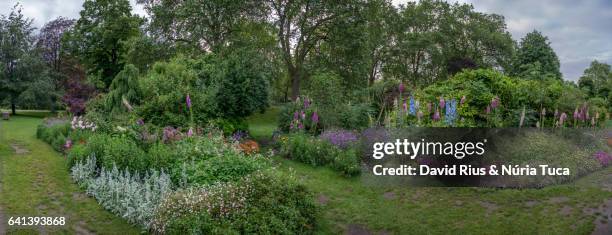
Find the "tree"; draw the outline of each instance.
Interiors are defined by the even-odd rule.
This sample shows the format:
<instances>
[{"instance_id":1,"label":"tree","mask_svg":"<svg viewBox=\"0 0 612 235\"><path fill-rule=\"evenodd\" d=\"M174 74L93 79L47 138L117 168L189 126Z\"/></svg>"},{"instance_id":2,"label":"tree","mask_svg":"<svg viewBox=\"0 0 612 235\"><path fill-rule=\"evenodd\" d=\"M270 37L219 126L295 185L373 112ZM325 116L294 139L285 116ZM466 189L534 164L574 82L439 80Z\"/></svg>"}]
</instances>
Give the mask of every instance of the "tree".
<instances>
[{"instance_id":1,"label":"tree","mask_svg":"<svg viewBox=\"0 0 612 235\"><path fill-rule=\"evenodd\" d=\"M40 51L42 59L50 69L49 77L50 79L44 90L49 94L49 105L52 111L56 111L56 102L59 100L66 77L61 70L66 59L66 54L62 45L62 39L66 32L72 29L76 20L59 17L45 24L40 31L36 40L36 48ZM39 88L41 85L39 82L38 84ZM36 99L42 98L41 96Z\"/></svg>"},{"instance_id":2,"label":"tree","mask_svg":"<svg viewBox=\"0 0 612 235\"><path fill-rule=\"evenodd\" d=\"M351 7L345 2L313 0L269 0L268 4L272 12L271 23L276 27L278 43L280 44L281 54L287 70L291 83L291 96L294 101L300 94L300 89L302 81L307 76L305 65L308 57L323 40L327 39L331 26L335 20L344 14L349 14Z\"/></svg>"},{"instance_id":3,"label":"tree","mask_svg":"<svg viewBox=\"0 0 612 235\"><path fill-rule=\"evenodd\" d=\"M228 39L234 34L239 32L238 27L243 21L256 19L265 17L261 8L262 4L258 1L251 0L245 1L221 0L209 0L205 1L197 0L187 0L183 1L169 0L139 0L151 17L151 21L149 28L152 34L165 42L171 42L179 45L184 45L189 49L206 50L215 51L228 45Z\"/></svg>"},{"instance_id":4,"label":"tree","mask_svg":"<svg viewBox=\"0 0 612 235\"><path fill-rule=\"evenodd\" d=\"M54 71L59 72L61 67L63 56L62 39L65 33L71 30L75 24L75 20L62 17L59 17L45 24L41 29L37 39L36 45L41 51L43 59Z\"/></svg>"},{"instance_id":5,"label":"tree","mask_svg":"<svg viewBox=\"0 0 612 235\"><path fill-rule=\"evenodd\" d=\"M403 80L408 80L416 84L423 85L446 79L451 75L461 69L478 67L502 69L507 69L514 50L514 43L506 27L503 17L498 15L476 12L472 6L467 4L451 4L441 1L424 0L417 3L413 2L400 6L399 16L393 26L392 36L393 40L390 52L390 60L384 65L385 75Z\"/></svg>"},{"instance_id":6,"label":"tree","mask_svg":"<svg viewBox=\"0 0 612 235\"><path fill-rule=\"evenodd\" d=\"M133 37L139 35L139 27L142 23L142 19L132 14L130 4L128 0L86 0L83 4L83 9L80 13L80 17L73 29L66 36L64 44L69 50L71 54L79 58L82 63L86 66L89 74L98 75L103 82L106 88L110 85L111 81L124 66L123 56L127 50L127 46L123 43Z\"/></svg>"},{"instance_id":7,"label":"tree","mask_svg":"<svg viewBox=\"0 0 612 235\"><path fill-rule=\"evenodd\" d=\"M0 19L0 60L3 66L1 66L2 70L0 74L0 92L9 97L11 106L12 113L15 114L17 99L22 92L27 89L31 81L34 77L28 71L29 68L23 64L33 62L29 54L35 52L32 50L33 38L32 33L34 29L32 26L32 19L27 18L23 15L21 6L17 4L12 9L11 13L7 16L3 15Z\"/></svg>"},{"instance_id":8,"label":"tree","mask_svg":"<svg viewBox=\"0 0 612 235\"><path fill-rule=\"evenodd\" d=\"M562 79L562 75L560 71L560 63L556 54L548 42L548 38L537 31L534 31L529 33L521 40L513 66L514 70L513 75L519 75L530 69L532 69L536 62L539 63L543 75L549 74L558 79Z\"/></svg>"},{"instance_id":9,"label":"tree","mask_svg":"<svg viewBox=\"0 0 612 235\"><path fill-rule=\"evenodd\" d=\"M612 74L611 65L594 60L587 69L585 69L583 74L580 78L578 83L580 88L586 90L589 97L595 97L608 98L612 90Z\"/></svg>"}]
</instances>

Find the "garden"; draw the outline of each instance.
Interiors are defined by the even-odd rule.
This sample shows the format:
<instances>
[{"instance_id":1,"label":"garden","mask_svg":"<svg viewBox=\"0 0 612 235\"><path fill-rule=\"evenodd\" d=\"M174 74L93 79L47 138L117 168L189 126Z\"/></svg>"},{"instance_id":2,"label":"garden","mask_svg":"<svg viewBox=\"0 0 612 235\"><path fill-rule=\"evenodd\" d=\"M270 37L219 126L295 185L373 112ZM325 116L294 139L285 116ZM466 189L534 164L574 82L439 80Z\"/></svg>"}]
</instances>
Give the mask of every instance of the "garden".
<instances>
[{"instance_id":1,"label":"garden","mask_svg":"<svg viewBox=\"0 0 612 235\"><path fill-rule=\"evenodd\" d=\"M86 0L77 20L61 17L46 23L36 35L31 21L17 4L0 23L0 83L0 179L0 232L28 233L173 234L494 234L606 234L612 231L612 70L608 63L593 61L577 82L563 79L558 59L546 36L535 30L518 42L513 41L502 16L477 12L472 5L427 1L396 6L387 1L350 1L346 4L324 1L246 1L241 3L209 1L139 1L149 17L134 15L128 0L98 1ZM493 147L476 164L487 167L497 164L557 166L567 168L571 175L517 176L479 179L476 184L462 185L447 177L377 177L371 173L373 143L405 138L464 142L473 135L486 138ZM69 226L56 228L7 226L5 219L21 216L67 216ZM384 165L436 166L462 164L474 158L466 155L466 159L413 159L405 161L386 156Z\"/></svg>"}]
</instances>

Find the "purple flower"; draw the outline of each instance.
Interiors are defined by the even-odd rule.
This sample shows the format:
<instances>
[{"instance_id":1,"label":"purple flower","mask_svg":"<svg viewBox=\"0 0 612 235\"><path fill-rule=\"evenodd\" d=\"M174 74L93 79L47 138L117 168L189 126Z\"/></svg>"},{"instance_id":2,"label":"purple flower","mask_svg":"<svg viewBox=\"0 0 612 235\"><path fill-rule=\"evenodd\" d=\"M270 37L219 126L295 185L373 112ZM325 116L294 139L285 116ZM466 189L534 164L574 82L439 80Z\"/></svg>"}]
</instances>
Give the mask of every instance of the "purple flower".
<instances>
[{"instance_id":1,"label":"purple flower","mask_svg":"<svg viewBox=\"0 0 612 235\"><path fill-rule=\"evenodd\" d=\"M432 119L435 121L441 120L440 119L440 113L438 108L437 108L434 114Z\"/></svg>"},{"instance_id":2,"label":"purple flower","mask_svg":"<svg viewBox=\"0 0 612 235\"><path fill-rule=\"evenodd\" d=\"M439 102L439 107L444 108L445 106L445 101L443 97L440 97Z\"/></svg>"},{"instance_id":3,"label":"purple flower","mask_svg":"<svg viewBox=\"0 0 612 235\"><path fill-rule=\"evenodd\" d=\"M308 98L304 98L304 102L303 104L305 109L308 109L310 105L310 100Z\"/></svg>"},{"instance_id":4,"label":"purple flower","mask_svg":"<svg viewBox=\"0 0 612 235\"><path fill-rule=\"evenodd\" d=\"M496 96L491 100L490 109L496 109L499 105L499 98Z\"/></svg>"},{"instance_id":5,"label":"purple flower","mask_svg":"<svg viewBox=\"0 0 612 235\"><path fill-rule=\"evenodd\" d=\"M66 149L70 149L72 146L73 145L72 140L68 139L67 139L64 145L65 150Z\"/></svg>"},{"instance_id":6,"label":"purple flower","mask_svg":"<svg viewBox=\"0 0 612 235\"><path fill-rule=\"evenodd\" d=\"M404 100L403 105L403 111L406 112L407 110L407 105L406 100Z\"/></svg>"},{"instance_id":7,"label":"purple flower","mask_svg":"<svg viewBox=\"0 0 612 235\"><path fill-rule=\"evenodd\" d=\"M312 115L311 119L314 124L317 124L319 121L319 117L316 111L312 114Z\"/></svg>"},{"instance_id":8,"label":"purple flower","mask_svg":"<svg viewBox=\"0 0 612 235\"><path fill-rule=\"evenodd\" d=\"M564 121L567 119L567 115L564 111L560 116L559 121L559 125L562 126L563 126Z\"/></svg>"},{"instance_id":9,"label":"purple flower","mask_svg":"<svg viewBox=\"0 0 612 235\"><path fill-rule=\"evenodd\" d=\"M580 119L579 118L579 114L578 107L576 107L576 108L573 115L574 120Z\"/></svg>"},{"instance_id":10,"label":"purple flower","mask_svg":"<svg viewBox=\"0 0 612 235\"><path fill-rule=\"evenodd\" d=\"M191 128L190 127L187 133L187 137L192 137L193 135L193 129Z\"/></svg>"},{"instance_id":11,"label":"purple flower","mask_svg":"<svg viewBox=\"0 0 612 235\"><path fill-rule=\"evenodd\" d=\"M319 137L320 139L329 141L332 144L338 147L345 149L358 140L357 134L351 131L343 130L325 130Z\"/></svg>"},{"instance_id":12,"label":"purple flower","mask_svg":"<svg viewBox=\"0 0 612 235\"><path fill-rule=\"evenodd\" d=\"M460 101L460 105L463 105L464 104L466 100L466 96L465 95L461 97Z\"/></svg>"},{"instance_id":13,"label":"purple flower","mask_svg":"<svg viewBox=\"0 0 612 235\"><path fill-rule=\"evenodd\" d=\"M299 119L299 115L298 111L295 111L293 117L294 121L295 120Z\"/></svg>"},{"instance_id":14,"label":"purple flower","mask_svg":"<svg viewBox=\"0 0 612 235\"><path fill-rule=\"evenodd\" d=\"M402 83L400 83L399 88L399 92L402 93L403 93L405 89L405 85Z\"/></svg>"},{"instance_id":15,"label":"purple flower","mask_svg":"<svg viewBox=\"0 0 612 235\"><path fill-rule=\"evenodd\" d=\"M302 109L301 114L301 118L304 119L306 118L306 115L304 111Z\"/></svg>"},{"instance_id":16,"label":"purple flower","mask_svg":"<svg viewBox=\"0 0 612 235\"><path fill-rule=\"evenodd\" d=\"M247 136L247 133L241 130L239 130L235 132L232 136L232 140L236 142L240 142L241 140ZM290 125L293 126L293 124Z\"/></svg>"},{"instance_id":17,"label":"purple flower","mask_svg":"<svg viewBox=\"0 0 612 235\"><path fill-rule=\"evenodd\" d=\"M486 109L485 107L485 112L487 115L491 113L491 106L489 105L487 105Z\"/></svg>"},{"instance_id":18,"label":"purple flower","mask_svg":"<svg viewBox=\"0 0 612 235\"><path fill-rule=\"evenodd\" d=\"M601 165L605 167L606 166L610 165L612 162L612 155L609 154L603 151L597 151L593 156L598 160Z\"/></svg>"},{"instance_id":19,"label":"purple flower","mask_svg":"<svg viewBox=\"0 0 612 235\"><path fill-rule=\"evenodd\" d=\"M186 97L186 102L188 109L191 109L192 105L191 101L190 96L188 93Z\"/></svg>"},{"instance_id":20,"label":"purple flower","mask_svg":"<svg viewBox=\"0 0 612 235\"><path fill-rule=\"evenodd\" d=\"M138 119L136 123L137 125L142 126L144 125L144 123L143 119Z\"/></svg>"}]
</instances>

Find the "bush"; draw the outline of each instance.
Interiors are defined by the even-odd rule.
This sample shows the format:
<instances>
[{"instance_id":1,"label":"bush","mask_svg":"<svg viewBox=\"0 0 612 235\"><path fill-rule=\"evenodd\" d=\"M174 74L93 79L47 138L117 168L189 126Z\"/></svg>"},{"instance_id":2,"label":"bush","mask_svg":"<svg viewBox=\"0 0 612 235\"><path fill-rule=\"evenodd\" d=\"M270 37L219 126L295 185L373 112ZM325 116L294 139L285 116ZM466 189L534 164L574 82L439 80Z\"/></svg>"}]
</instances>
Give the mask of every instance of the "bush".
<instances>
[{"instance_id":1,"label":"bush","mask_svg":"<svg viewBox=\"0 0 612 235\"><path fill-rule=\"evenodd\" d=\"M316 218L317 210L312 196L303 185L296 183L295 179L278 176L270 172L257 172L237 182L211 186L200 189L189 189L176 192L165 199L159 207L153 221L152 227L153 233L180 234L311 234L316 226Z\"/></svg>"},{"instance_id":2,"label":"bush","mask_svg":"<svg viewBox=\"0 0 612 235\"><path fill-rule=\"evenodd\" d=\"M281 138L281 147L280 154L291 159L315 166L323 166L328 165L333 169L340 172L346 176L352 176L360 173L360 159L358 151L352 148L347 144L344 149L334 146L329 140L320 139L300 133L295 133Z\"/></svg>"},{"instance_id":3,"label":"bush","mask_svg":"<svg viewBox=\"0 0 612 235\"><path fill-rule=\"evenodd\" d=\"M178 157L174 149L165 144L161 143L156 143L148 150L147 154L148 166L152 169L160 170L163 169L167 169L173 165L177 161Z\"/></svg>"},{"instance_id":4,"label":"bush","mask_svg":"<svg viewBox=\"0 0 612 235\"><path fill-rule=\"evenodd\" d=\"M223 182L235 181L255 171L265 168L266 164L265 160L261 157L253 156L238 155L228 154L229 155L211 158L188 166L188 172L187 182L191 184L200 185L205 185Z\"/></svg>"},{"instance_id":5,"label":"bush","mask_svg":"<svg viewBox=\"0 0 612 235\"><path fill-rule=\"evenodd\" d=\"M152 170L147 172L144 177L132 174L128 170L121 171L114 167L110 169L101 168L99 177L95 178L96 162L95 157L91 157L86 160L77 162L71 169L73 179L81 186L87 188L87 193L95 198L106 209L124 218L130 222L137 224L146 229L150 226L152 218L156 209L163 197L171 192L172 185L169 176L162 172Z\"/></svg>"},{"instance_id":6,"label":"bush","mask_svg":"<svg viewBox=\"0 0 612 235\"><path fill-rule=\"evenodd\" d=\"M360 159L358 153L355 149L349 149L347 150L342 150L336 151L336 154L331 165L332 168L340 172L346 176L352 176L357 175L361 172L360 163Z\"/></svg>"},{"instance_id":7,"label":"bush","mask_svg":"<svg viewBox=\"0 0 612 235\"><path fill-rule=\"evenodd\" d=\"M143 150L139 148L133 140L125 137L110 137L104 144L104 151L100 154L96 153L101 159L101 166L107 169L112 169L114 165L121 169L126 168L133 172L146 172L148 168L147 163L146 156Z\"/></svg>"}]
</instances>

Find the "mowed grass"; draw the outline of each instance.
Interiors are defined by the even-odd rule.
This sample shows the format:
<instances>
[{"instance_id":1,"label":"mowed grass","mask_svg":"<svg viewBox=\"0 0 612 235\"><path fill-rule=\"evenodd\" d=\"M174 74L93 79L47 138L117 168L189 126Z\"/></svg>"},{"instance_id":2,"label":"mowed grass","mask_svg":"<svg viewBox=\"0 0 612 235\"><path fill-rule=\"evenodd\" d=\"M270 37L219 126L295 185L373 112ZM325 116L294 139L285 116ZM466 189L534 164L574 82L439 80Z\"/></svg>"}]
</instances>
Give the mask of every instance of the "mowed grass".
<instances>
[{"instance_id":1,"label":"mowed grass","mask_svg":"<svg viewBox=\"0 0 612 235\"><path fill-rule=\"evenodd\" d=\"M333 234L365 232L372 234L562 234L590 234L596 228L595 221L608 224L612 223L612 211L588 213L591 209L601 207L605 202L612 203L612 167L593 173L570 184L553 186L540 189L500 189L467 187L461 188L435 187L398 187L376 186L363 183L361 177L347 178L328 168L322 167L314 167L276 156L275 163L278 169L287 174L295 174L314 194L315 200L320 204L321 210L317 234ZM276 126L276 119L263 120L267 116L272 117L277 115L264 114L250 120L258 120L249 124L252 130L273 130L272 126ZM258 133L263 136L272 134ZM263 124L264 128L256 126Z\"/></svg>"},{"instance_id":2,"label":"mowed grass","mask_svg":"<svg viewBox=\"0 0 612 235\"><path fill-rule=\"evenodd\" d=\"M43 119L33 117L15 116L9 121L0 121L0 176L2 187L0 194L0 205L3 209L5 219L20 216L65 216L67 222L66 226L37 227L17 226L9 226L8 231L12 234L35 234L39 233L64 234L84 234L88 233L105 234L139 234L140 230L132 226L122 219L103 209L93 198L89 197L74 183L70 177L65 158L56 152L47 144L35 138L36 127ZM16 154L14 150L15 146L29 152L24 154ZM41 116L48 116L43 112L35 112Z\"/></svg>"},{"instance_id":3,"label":"mowed grass","mask_svg":"<svg viewBox=\"0 0 612 235\"><path fill-rule=\"evenodd\" d=\"M249 123L249 133L253 138L257 140L261 140L270 139L272 136L273 131L277 128L277 122L281 108L277 106L272 106L264 113L257 113L247 118L247 122Z\"/></svg>"}]
</instances>

